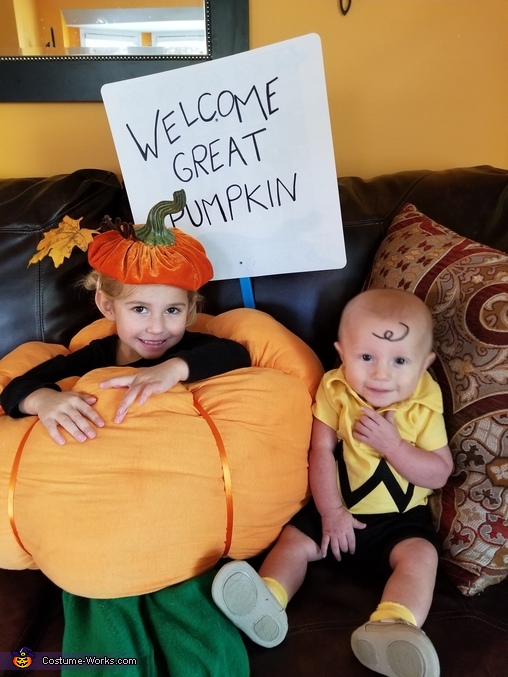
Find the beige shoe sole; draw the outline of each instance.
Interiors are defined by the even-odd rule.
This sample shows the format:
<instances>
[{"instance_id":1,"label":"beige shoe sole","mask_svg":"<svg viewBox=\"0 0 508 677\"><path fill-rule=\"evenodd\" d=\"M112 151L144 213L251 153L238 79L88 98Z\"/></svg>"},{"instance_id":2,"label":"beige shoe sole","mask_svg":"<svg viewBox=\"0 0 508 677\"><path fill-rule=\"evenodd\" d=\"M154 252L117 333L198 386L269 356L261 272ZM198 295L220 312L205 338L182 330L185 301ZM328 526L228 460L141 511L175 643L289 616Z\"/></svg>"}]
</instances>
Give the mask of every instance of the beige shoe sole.
<instances>
[{"instance_id":1,"label":"beige shoe sole","mask_svg":"<svg viewBox=\"0 0 508 677\"><path fill-rule=\"evenodd\" d=\"M352 650L359 661L364 665L372 670L388 677L439 677L440 672L439 659L432 643L423 631L415 626L402 622L391 622L380 621L368 622L359 628L352 634L351 641Z\"/></svg>"},{"instance_id":2,"label":"beige shoe sole","mask_svg":"<svg viewBox=\"0 0 508 677\"><path fill-rule=\"evenodd\" d=\"M274 647L281 643L287 634L288 624L286 612L271 593L261 577L257 573L246 561L233 561L223 566L216 575L212 584L212 596L215 603L228 618L254 642L265 647Z\"/></svg>"}]
</instances>

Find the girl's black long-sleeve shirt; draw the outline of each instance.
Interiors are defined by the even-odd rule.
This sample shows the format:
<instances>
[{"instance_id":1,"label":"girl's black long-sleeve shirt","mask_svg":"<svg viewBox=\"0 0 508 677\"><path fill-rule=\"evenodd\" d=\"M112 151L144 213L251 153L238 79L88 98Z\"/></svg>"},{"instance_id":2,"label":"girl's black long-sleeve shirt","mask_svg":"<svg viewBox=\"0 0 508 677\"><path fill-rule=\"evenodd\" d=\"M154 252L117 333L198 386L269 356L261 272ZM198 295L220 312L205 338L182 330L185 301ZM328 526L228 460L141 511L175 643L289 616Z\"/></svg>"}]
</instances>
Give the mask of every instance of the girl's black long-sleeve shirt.
<instances>
[{"instance_id":1,"label":"girl's black long-sleeve shirt","mask_svg":"<svg viewBox=\"0 0 508 677\"><path fill-rule=\"evenodd\" d=\"M60 355L46 361L12 380L4 389L0 395L0 403L5 413L11 417L18 418L25 416L19 409L20 402L33 392L41 388L50 388L56 390L61 390L56 382L71 376L82 376L94 369L116 365L116 351L118 335L112 335L94 340L88 345L68 355ZM142 358L127 366L146 367L157 365L171 358L179 357L185 361L189 368L189 376L187 382L197 381L251 365L250 355L244 346L230 339L223 339L207 334L186 331L180 341L158 358L151 360Z\"/></svg>"}]
</instances>

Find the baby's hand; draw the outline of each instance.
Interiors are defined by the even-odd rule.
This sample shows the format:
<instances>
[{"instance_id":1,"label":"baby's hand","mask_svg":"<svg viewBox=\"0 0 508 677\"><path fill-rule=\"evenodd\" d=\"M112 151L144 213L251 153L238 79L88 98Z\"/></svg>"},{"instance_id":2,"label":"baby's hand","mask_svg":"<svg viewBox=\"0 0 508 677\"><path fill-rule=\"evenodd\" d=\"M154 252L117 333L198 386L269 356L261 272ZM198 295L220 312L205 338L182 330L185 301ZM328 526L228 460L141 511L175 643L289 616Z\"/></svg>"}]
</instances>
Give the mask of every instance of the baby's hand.
<instances>
[{"instance_id":1,"label":"baby's hand","mask_svg":"<svg viewBox=\"0 0 508 677\"><path fill-rule=\"evenodd\" d=\"M394 415L393 411L389 411L382 415L369 408L362 408L363 413L359 420L354 425L353 432L355 439L361 442L368 444L384 456L388 454L401 443L401 438L397 428L394 422Z\"/></svg>"},{"instance_id":2,"label":"baby's hand","mask_svg":"<svg viewBox=\"0 0 508 677\"><path fill-rule=\"evenodd\" d=\"M141 405L145 403L151 395L166 392L179 382L187 379L189 374L188 364L180 358L172 358L160 364L150 367L138 368L136 372L128 375L115 377L105 380L99 384L101 388L128 388L127 392L120 404L114 419L114 423L121 423L132 404L137 401Z\"/></svg>"},{"instance_id":3,"label":"baby's hand","mask_svg":"<svg viewBox=\"0 0 508 677\"><path fill-rule=\"evenodd\" d=\"M62 392L47 388L43 388L35 391L25 398L19 408L27 414L37 415L53 440L60 445L65 444L65 439L59 430L59 426L63 427L77 442L84 442L88 439L92 439L96 437L95 427L104 427L104 421L92 406L97 401L94 396L72 391Z\"/></svg>"},{"instance_id":4,"label":"baby's hand","mask_svg":"<svg viewBox=\"0 0 508 677\"><path fill-rule=\"evenodd\" d=\"M366 524L359 522L346 508L342 507L337 510L327 515L322 515L322 539L321 546L322 556L326 557L329 546L336 560L341 561L341 552L346 552L355 553L356 539L354 529L364 529Z\"/></svg>"}]
</instances>

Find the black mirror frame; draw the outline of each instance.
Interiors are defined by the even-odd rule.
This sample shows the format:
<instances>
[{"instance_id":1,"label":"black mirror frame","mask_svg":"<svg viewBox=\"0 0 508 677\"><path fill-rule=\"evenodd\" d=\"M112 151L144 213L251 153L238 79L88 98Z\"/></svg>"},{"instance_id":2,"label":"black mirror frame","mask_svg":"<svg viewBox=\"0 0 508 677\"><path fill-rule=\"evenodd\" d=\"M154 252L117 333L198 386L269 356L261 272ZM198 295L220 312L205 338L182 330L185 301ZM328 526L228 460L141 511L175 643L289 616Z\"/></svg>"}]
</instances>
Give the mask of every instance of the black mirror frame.
<instances>
[{"instance_id":1,"label":"black mirror frame","mask_svg":"<svg viewBox=\"0 0 508 677\"><path fill-rule=\"evenodd\" d=\"M102 101L100 90L103 84L138 77L185 66L205 60L214 59L248 50L249 42L248 0L207 0L205 12L209 37L209 54L205 56L187 57L41 57L0 57L0 102L83 102Z\"/></svg>"}]
</instances>

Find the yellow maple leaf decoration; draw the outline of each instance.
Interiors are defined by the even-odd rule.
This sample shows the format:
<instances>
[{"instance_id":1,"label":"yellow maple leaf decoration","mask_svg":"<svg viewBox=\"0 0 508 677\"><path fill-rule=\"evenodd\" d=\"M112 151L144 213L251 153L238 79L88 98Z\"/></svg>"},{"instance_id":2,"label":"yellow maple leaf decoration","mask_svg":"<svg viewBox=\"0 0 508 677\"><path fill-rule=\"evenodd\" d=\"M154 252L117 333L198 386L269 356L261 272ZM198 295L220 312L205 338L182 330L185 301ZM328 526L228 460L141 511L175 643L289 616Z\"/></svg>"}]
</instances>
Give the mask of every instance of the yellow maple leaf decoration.
<instances>
[{"instance_id":1,"label":"yellow maple leaf decoration","mask_svg":"<svg viewBox=\"0 0 508 677\"><path fill-rule=\"evenodd\" d=\"M34 264L40 261L47 256L52 257L55 268L59 267L63 263L64 259L70 257L72 251L75 246L79 247L82 251L87 251L88 246L92 240L94 234L98 234L99 231L88 229L80 229L80 223L83 217L75 220L66 215L56 228L44 234L42 239L37 246L37 252L30 260L28 265Z\"/></svg>"}]
</instances>

